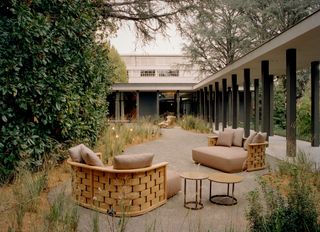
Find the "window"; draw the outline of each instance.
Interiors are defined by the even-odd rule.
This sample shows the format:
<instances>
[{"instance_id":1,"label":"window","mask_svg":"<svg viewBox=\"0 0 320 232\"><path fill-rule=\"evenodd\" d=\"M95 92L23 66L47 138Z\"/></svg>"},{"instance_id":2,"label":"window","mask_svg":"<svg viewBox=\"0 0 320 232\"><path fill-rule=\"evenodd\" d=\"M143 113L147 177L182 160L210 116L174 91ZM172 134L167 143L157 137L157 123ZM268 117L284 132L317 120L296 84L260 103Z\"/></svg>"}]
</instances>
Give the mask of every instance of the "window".
<instances>
[{"instance_id":1,"label":"window","mask_svg":"<svg viewBox=\"0 0 320 232\"><path fill-rule=\"evenodd\" d=\"M179 70L158 70L158 75L161 77L178 76L179 76Z\"/></svg>"},{"instance_id":2,"label":"window","mask_svg":"<svg viewBox=\"0 0 320 232\"><path fill-rule=\"evenodd\" d=\"M155 70L141 70L140 72L140 76L143 77L150 77L155 76Z\"/></svg>"}]
</instances>

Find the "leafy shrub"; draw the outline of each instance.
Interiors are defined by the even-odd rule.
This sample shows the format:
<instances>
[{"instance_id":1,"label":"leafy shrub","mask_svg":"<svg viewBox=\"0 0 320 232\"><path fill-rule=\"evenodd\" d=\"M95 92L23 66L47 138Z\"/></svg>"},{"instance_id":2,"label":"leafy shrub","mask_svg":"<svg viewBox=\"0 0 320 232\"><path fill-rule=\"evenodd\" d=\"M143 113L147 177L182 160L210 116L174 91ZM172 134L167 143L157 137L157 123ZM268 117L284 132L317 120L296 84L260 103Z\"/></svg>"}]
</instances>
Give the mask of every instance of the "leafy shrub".
<instances>
[{"instance_id":1,"label":"leafy shrub","mask_svg":"<svg viewBox=\"0 0 320 232\"><path fill-rule=\"evenodd\" d=\"M305 91L305 94L301 97L303 98L299 99L297 106L297 134L301 137L305 139L310 141L311 137L311 106L310 95L310 91Z\"/></svg>"},{"instance_id":2,"label":"leafy shrub","mask_svg":"<svg viewBox=\"0 0 320 232\"><path fill-rule=\"evenodd\" d=\"M192 130L197 132L206 133L210 132L210 128L208 126L207 122L199 118L191 116L192 115L187 115L182 118L182 119L178 121L178 123L183 129L188 130Z\"/></svg>"},{"instance_id":3,"label":"leafy shrub","mask_svg":"<svg viewBox=\"0 0 320 232\"><path fill-rule=\"evenodd\" d=\"M95 42L95 31L101 22L98 18L98 12L89 0L78 1L74 0L44 0L26 1L1 1L0 6L1 17L0 22L0 130L0 180L8 179L12 174L18 160L27 160L35 166L41 165L42 156L49 151L59 142L80 139L93 143L97 138L97 134L101 128L106 112L106 99L109 81L112 71L109 66L107 50Z\"/></svg>"},{"instance_id":4,"label":"leafy shrub","mask_svg":"<svg viewBox=\"0 0 320 232\"><path fill-rule=\"evenodd\" d=\"M292 164L287 162L281 164L279 168L280 172L280 179L272 182L262 181L260 182L263 192L264 205L261 201L261 197L258 191L254 191L250 192L248 197L249 203L249 210L247 213L247 218L249 221L251 231L320 231L320 225L317 221L318 213L316 205L316 199L318 193L315 185L313 179L319 177L314 175L314 173L311 168L312 165L303 158L299 158L296 163ZM284 185L284 179L288 179L288 185L286 189Z\"/></svg>"}]
</instances>

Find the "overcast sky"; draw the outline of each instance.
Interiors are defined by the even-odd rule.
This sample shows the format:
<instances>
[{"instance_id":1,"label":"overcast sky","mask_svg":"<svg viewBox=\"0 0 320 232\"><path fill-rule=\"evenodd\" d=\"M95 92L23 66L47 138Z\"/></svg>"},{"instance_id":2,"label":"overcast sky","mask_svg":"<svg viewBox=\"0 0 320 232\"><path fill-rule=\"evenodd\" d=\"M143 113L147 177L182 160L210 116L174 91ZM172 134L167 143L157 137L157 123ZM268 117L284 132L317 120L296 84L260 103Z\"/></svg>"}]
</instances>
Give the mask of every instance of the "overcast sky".
<instances>
[{"instance_id":1,"label":"overcast sky","mask_svg":"<svg viewBox=\"0 0 320 232\"><path fill-rule=\"evenodd\" d=\"M174 26L170 26L168 31L169 37L165 38L161 35L157 35L155 41L151 41L148 45L143 44L135 38L135 34L133 30L128 27L127 25L123 25L119 30L116 36L110 40L111 44L117 49L120 54L177 54L181 54L182 52L181 50L183 41L178 32L176 31Z\"/></svg>"}]
</instances>

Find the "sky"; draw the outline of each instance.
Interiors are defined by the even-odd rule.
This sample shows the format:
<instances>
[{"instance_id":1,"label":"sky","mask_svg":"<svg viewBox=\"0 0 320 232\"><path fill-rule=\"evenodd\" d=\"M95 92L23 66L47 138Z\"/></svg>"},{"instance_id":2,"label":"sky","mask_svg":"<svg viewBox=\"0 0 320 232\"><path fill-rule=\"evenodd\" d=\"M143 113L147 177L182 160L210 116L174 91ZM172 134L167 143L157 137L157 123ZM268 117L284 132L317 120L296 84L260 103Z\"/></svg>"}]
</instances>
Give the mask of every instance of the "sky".
<instances>
[{"instance_id":1,"label":"sky","mask_svg":"<svg viewBox=\"0 0 320 232\"><path fill-rule=\"evenodd\" d=\"M111 43L117 50L121 55L126 54L144 54L148 55L155 54L182 54L182 48L183 40L179 34L176 30L175 26L171 25L167 32L169 36L165 38L165 37L159 34L156 35L156 39L154 41L150 41L148 44L144 44L135 37L135 33L131 27L130 29L128 25L123 25L118 31L116 36L110 40Z\"/></svg>"}]
</instances>

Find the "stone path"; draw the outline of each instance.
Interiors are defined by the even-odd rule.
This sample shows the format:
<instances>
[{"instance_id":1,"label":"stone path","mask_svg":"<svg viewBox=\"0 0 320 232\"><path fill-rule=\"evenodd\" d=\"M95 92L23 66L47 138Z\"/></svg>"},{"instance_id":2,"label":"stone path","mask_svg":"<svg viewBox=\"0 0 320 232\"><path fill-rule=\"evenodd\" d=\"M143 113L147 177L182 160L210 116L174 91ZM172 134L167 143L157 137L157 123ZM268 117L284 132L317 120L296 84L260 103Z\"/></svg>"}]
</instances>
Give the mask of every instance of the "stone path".
<instances>
[{"instance_id":1,"label":"stone path","mask_svg":"<svg viewBox=\"0 0 320 232\"><path fill-rule=\"evenodd\" d=\"M235 190L235 195L238 200L238 204L233 206L221 206L213 204L208 200L209 190L209 180L203 181L203 198L204 208L196 211L186 209L183 205L183 193L181 192L175 196L168 200L166 204L144 215L130 218L128 219L125 231L135 232L150 231L164 231L168 232L193 231L229 231L231 228L234 231L245 231L247 224L245 216L245 212L247 208L247 202L246 197L248 192L258 187L256 178L269 171L266 168L265 170L253 172L242 172L237 174L244 177L244 181L236 185ZM207 145L207 135L185 131L177 127L170 129L162 129L162 136L157 140L129 147L124 154L132 153L151 152L155 153L154 162L169 161L169 169L175 170L179 172L188 171L199 171L207 173L218 172L216 170L202 166L196 165L192 162L191 152L192 148ZM80 211L79 230L81 232L92 231L93 216L98 215L94 211L79 207ZM100 231L114 231L113 226L117 224L118 220L99 213L99 223ZM213 184L213 194L224 194L226 191L226 185L222 184ZM267 160L270 165L274 167L276 160L268 155ZM187 188L188 193L193 193L195 187L190 183ZM70 183L68 183L67 191L70 195ZM56 194L54 190L51 194L51 198Z\"/></svg>"}]
</instances>

